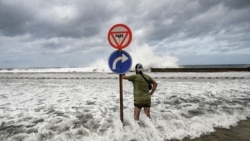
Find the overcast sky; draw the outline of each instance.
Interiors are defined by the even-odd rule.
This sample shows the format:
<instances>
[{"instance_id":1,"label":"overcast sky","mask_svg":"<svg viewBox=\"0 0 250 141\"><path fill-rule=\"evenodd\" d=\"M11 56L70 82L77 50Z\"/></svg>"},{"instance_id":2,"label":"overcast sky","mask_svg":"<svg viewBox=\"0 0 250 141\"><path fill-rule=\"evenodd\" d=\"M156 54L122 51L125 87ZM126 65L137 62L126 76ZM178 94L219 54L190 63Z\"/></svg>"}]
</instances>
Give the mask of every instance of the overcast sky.
<instances>
[{"instance_id":1,"label":"overcast sky","mask_svg":"<svg viewBox=\"0 0 250 141\"><path fill-rule=\"evenodd\" d=\"M167 56L173 59L176 64L250 64L250 0L0 0L0 68L19 67L84 67L89 65L98 60L107 59L114 50L109 44L107 40L107 35L110 28L117 23L122 23L128 25L131 29L133 33L133 39L130 45L125 50L133 54L140 53L140 49L152 51L155 56L162 57ZM146 53L143 57L148 58ZM156 57L156 62L159 62Z\"/></svg>"}]
</instances>

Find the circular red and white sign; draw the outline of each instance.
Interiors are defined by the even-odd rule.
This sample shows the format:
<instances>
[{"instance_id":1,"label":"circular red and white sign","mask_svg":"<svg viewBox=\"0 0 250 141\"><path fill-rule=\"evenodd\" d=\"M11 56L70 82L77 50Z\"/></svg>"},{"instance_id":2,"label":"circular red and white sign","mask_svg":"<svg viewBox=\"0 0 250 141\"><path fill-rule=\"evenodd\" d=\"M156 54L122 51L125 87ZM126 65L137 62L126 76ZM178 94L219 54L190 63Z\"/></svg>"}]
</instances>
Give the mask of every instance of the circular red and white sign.
<instances>
[{"instance_id":1,"label":"circular red and white sign","mask_svg":"<svg viewBox=\"0 0 250 141\"><path fill-rule=\"evenodd\" d=\"M113 26L112 26L109 31L108 34L108 41L111 46L115 48L120 50L127 47L130 43L132 40L132 33L130 29L127 25L121 24L117 24Z\"/></svg>"}]
</instances>

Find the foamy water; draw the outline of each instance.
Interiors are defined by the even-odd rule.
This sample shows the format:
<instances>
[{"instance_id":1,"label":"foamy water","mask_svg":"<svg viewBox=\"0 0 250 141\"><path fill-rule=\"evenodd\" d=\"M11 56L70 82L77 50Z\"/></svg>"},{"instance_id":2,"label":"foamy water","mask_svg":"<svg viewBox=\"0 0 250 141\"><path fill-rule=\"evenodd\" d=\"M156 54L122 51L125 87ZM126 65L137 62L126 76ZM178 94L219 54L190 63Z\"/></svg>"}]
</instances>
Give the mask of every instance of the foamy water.
<instances>
[{"instance_id":1,"label":"foamy water","mask_svg":"<svg viewBox=\"0 0 250 141\"><path fill-rule=\"evenodd\" d=\"M61 73L51 72L42 73L34 72L1 72L0 77L0 140L15 141L97 141L126 141L130 140L139 141L155 140L160 141L175 139L181 140L186 137L194 138L207 133L213 132L215 127L229 128L231 126L236 126L238 121L250 116L250 73L237 72L225 73L148 73L155 78L159 85L157 90L152 97L152 107L151 109L152 119L148 119L142 111L139 123L133 120L133 103L132 84L127 81L123 81L124 107L124 127L120 120L119 95L119 86L118 75L106 73L89 73L65 72Z\"/></svg>"}]
</instances>

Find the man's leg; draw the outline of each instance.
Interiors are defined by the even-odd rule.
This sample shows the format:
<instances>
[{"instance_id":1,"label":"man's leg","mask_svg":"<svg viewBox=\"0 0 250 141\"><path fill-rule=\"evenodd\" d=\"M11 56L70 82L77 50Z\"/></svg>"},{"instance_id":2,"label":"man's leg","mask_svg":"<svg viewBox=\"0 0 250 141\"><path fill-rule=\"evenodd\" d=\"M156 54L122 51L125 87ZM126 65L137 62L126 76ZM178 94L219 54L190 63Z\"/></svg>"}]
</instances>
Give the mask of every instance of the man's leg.
<instances>
[{"instance_id":1,"label":"man's leg","mask_svg":"<svg viewBox=\"0 0 250 141\"><path fill-rule=\"evenodd\" d=\"M134 109L134 116L135 120L139 120L140 113L141 109L135 106Z\"/></svg>"},{"instance_id":2,"label":"man's leg","mask_svg":"<svg viewBox=\"0 0 250 141\"><path fill-rule=\"evenodd\" d=\"M150 107L144 107L144 111L147 117L150 118L151 118L150 113Z\"/></svg>"}]
</instances>

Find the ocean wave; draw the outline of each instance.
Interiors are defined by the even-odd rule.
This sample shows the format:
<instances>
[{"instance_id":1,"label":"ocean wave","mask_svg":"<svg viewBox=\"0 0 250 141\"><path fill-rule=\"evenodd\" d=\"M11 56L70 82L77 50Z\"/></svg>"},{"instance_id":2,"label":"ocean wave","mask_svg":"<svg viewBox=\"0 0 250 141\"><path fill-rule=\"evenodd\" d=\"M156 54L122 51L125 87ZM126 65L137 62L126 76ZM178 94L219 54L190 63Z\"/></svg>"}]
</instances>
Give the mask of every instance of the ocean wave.
<instances>
[{"instance_id":1,"label":"ocean wave","mask_svg":"<svg viewBox=\"0 0 250 141\"><path fill-rule=\"evenodd\" d=\"M42 79L0 79L0 140L15 141L19 140L28 141L42 141L46 140L51 141L57 141L104 140L113 141L120 140L124 141L131 140L157 140L161 141L168 140L181 140L186 137L193 138L215 131L215 128L229 128L237 125L238 121L243 120L250 116L250 104L249 97L250 91L248 73L201 73L149 73L155 78L159 85L158 89L152 97L152 104L151 111L152 119L148 119L142 111L139 123L133 120L133 103L132 84L123 80L124 110L124 123L121 123L119 115L119 84L117 74L101 73L46 73L45 76L53 78L62 76L68 78L73 78L78 75L84 77L97 79ZM32 75L37 76L44 75L39 73L25 73L26 76ZM237 77L233 79L223 79L223 77ZM202 79L192 79L192 77L202 77ZM188 77L191 79L180 79L184 77ZM169 77L176 77L176 79L169 79ZM240 78L244 76L245 80ZM206 79L210 77L215 79ZM5 74L0 76L6 76Z\"/></svg>"}]
</instances>

